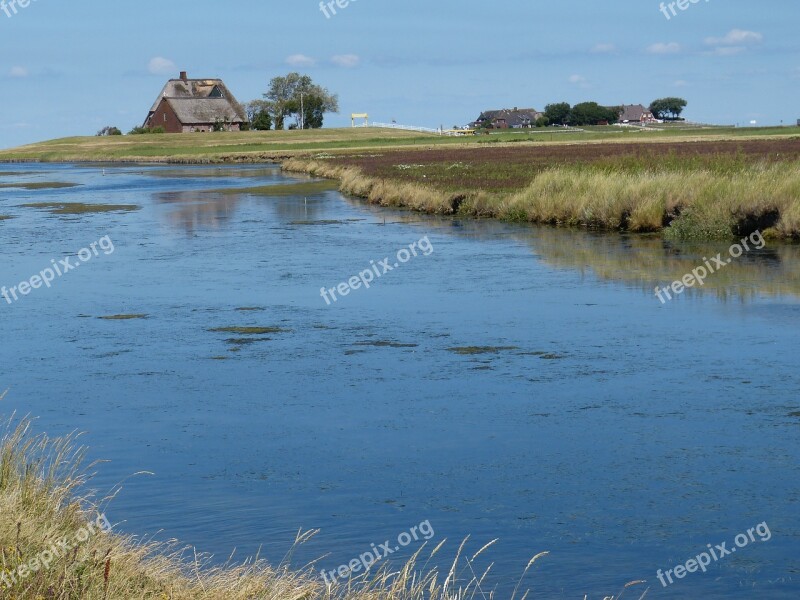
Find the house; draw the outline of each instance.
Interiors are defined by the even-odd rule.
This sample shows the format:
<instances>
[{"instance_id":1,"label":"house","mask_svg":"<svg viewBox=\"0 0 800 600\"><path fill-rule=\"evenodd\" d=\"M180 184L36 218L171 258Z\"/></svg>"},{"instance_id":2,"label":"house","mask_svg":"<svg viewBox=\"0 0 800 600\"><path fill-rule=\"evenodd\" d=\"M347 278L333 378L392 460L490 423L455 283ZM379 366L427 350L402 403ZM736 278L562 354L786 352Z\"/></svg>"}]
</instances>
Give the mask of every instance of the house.
<instances>
[{"instance_id":1,"label":"house","mask_svg":"<svg viewBox=\"0 0 800 600\"><path fill-rule=\"evenodd\" d=\"M472 125L477 128L512 129L527 128L534 127L537 119L544 114L534 109L520 109L516 107L512 109L508 109L484 111Z\"/></svg>"},{"instance_id":2,"label":"house","mask_svg":"<svg viewBox=\"0 0 800 600\"><path fill-rule=\"evenodd\" d=\"M646 108L642 104L636 105L622 105L622 110L619 122L624 123L645 124L657 122L653 114Z\"/></svg>"},{"instance_id":3,"label":"house","mask_svg":"<svg viewBox=\"0 0 800 600\"><path fill-rule=\"evenodd\" d=\"M189 79L185 70L178 79L170 79L152 106L144 123L145 127L163 127L167 133L208 132L220 127L229 131L240 131L247 118L245 111L221 79Z\"/></svg>"}]
</instances>

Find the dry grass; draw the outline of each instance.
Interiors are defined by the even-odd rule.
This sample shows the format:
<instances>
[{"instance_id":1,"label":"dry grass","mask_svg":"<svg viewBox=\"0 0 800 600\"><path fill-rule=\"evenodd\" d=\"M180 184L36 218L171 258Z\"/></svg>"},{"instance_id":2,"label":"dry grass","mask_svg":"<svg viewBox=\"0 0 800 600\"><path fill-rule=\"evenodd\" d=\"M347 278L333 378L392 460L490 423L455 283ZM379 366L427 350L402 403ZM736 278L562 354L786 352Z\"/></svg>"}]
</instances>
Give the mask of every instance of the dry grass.
<instances>
[{"instance_id":1,"label":"dry grass","mask_svg":"<svg viewBox=\"0 0 800 600\"><path fill-rule=\"evenodd\" d=\"M5 422L0 448L0 598L7 600L257 600L463 600L499 598L486 582L491 568L477 569L475 560L496 542L492 541L470 556L467 551L468 540L463 541L447 574L428 564L445 546L446 539L431 550L423 545L406 564L394 571L389 564L343 583L325 586L314 572L314 565L293 571L285 560L275 568L257 557L238 564L214 565L210 557L198 555L194 549L179 547L177 543L152 543L110 531L96 531L78 544L77 534L90 522L97 522L115 493L97 502L94 496L78 495L86 486L93 465L83 466L85 449L76 446L77 436L55 439L32 433L32 420L12 418ZM549 553L543 552L533 557L524 569L511 600L525 600L531 597L528 591L522 592L524 582L537 561ZM70 542L69 550L57 553L45 568L41 563L46 550L63 538ZM299 532L295 544L302 544L316 533ZM623 591L645 582L630 582ZM18 570L24 565L32 567L28 572ZM618 600L622 594L604 599Z\"/></svg>"},{"instance_id":2,"label":"dry grass","mask_svg":"<svg viewBox=\"0 0 800 600\"><path fill-rule=\"evenodd\" d=\"M732 170L718 170L676 165L664 170L618 168L607 165L596 168L579 165L554 166L539 172L525 188L515 192L492 193L484 190L467 190L450 192L421 184L367 176L357 167L340 165L318 160L291 159L284 163L284 169L338 179L342 192L365 198L371 203L439 214L455 214L539 223L639 232L667 231L676 238L719 238L748 233L758 227L769 236L779 238L800 238L800 161L743 164Z\"/></svg>"}]
</instances>

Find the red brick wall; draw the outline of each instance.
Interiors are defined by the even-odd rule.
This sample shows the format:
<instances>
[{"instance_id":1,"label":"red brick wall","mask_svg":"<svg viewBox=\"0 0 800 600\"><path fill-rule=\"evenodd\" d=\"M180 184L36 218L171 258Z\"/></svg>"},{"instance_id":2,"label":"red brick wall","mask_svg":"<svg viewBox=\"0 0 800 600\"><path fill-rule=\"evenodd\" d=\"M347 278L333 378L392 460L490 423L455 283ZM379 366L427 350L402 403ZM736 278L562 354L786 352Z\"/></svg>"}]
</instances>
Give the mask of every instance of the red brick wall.
<instances>
[{"instance_id":1,"label":"red brick wall","mask_svg":"<svg viewBox=\"0 0 800 600\"><path fill-rule=\"evenodd\" d=\"M183 126L175 113L167 101L163 99L162 100L155 112L150 118L148 122L148 127L163 127L167 133L183 133Z\"/></svg>"}]
</instances>

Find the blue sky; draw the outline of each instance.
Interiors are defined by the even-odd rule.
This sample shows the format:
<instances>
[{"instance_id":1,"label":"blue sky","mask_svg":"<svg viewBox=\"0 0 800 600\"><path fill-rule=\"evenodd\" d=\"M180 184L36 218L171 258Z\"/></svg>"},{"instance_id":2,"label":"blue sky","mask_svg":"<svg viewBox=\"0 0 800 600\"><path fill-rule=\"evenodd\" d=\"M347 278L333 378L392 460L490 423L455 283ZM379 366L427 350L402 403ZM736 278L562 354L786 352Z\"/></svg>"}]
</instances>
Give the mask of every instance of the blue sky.
<instances>
[{"instance_id":1,"label":"blue sky","mask_svg":"<svg viewBox=\"0 0 800 600\"><path fill-rule=\"evenodd\" d=\"M661 0L561 0L552 3L533 0L357 0L327 19L316 0L239 0L160 0L34 0L9 18L0 9L0 78L4 91L0 147L71 135L90 135L109 123L126 131L142 121L166 79L185 69L191 77L222 77L241 102L260 97L271 77L298 69L340 96L341 114L327 116L326 126L349 125L350 112L369 112L373 119L434 127L468 123L484 109L520 106L542 109L547 102L595 100L603 104L644 103L665 95L680 95L689 101L686 116L692 120L746 125L753 119L762 124L795 123L800 117L800 34L800 4L795 0L770 0L769 4L742 0L701 0L668 19L659 10Z\"/></svg>"}]
</instances>

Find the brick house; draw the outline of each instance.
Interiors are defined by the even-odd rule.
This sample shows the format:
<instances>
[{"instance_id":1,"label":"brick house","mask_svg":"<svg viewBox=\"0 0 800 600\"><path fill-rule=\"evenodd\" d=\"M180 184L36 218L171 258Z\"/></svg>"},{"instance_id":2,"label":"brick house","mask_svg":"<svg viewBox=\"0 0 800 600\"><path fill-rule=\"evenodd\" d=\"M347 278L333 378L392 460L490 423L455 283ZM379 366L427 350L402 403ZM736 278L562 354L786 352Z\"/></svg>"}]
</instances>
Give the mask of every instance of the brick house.
<instances>
[{"instance_id":1,"label":"brick house","mask_svg":"<svg viewBox=\"0 0 800 600\"><path fill-rule=\"evenodd\" d=\"M636 105L623 105L619 121L622 123L638 123L645 124L657 122L653 114L646 108L642 104Z\"/></svg>"},{"instance_id":2,"label":"brick house","mask_svg":"<svg viewBox=\"0 0 800 600\"><path fill-rule=\"evenodd\" d=\"M534 127L537 119L544 114L534 109L520 109L516 107L512 109L508 109L484 111L472 125L477 128L484 127L498 129L514 129Z\"/></svg>"},{"instance_id":3,"label":"brick house","mask_svg":"<svg viewBox=\"0 0 800 600\"><path fill-rule=\"evenodd\" d=\"M167 133L211 132L217 123L227 131L240 131L247 120L245 111L221 79L189 79L186 72L181 72L179 79L170 79L152 106L144 123L144 127L163 127Z\"/></svg>"}]
</instances>

